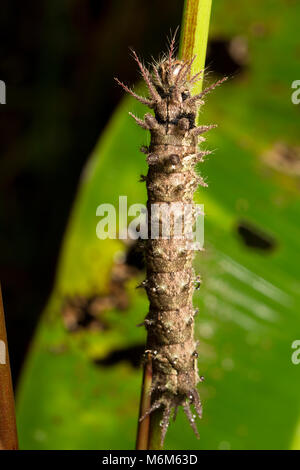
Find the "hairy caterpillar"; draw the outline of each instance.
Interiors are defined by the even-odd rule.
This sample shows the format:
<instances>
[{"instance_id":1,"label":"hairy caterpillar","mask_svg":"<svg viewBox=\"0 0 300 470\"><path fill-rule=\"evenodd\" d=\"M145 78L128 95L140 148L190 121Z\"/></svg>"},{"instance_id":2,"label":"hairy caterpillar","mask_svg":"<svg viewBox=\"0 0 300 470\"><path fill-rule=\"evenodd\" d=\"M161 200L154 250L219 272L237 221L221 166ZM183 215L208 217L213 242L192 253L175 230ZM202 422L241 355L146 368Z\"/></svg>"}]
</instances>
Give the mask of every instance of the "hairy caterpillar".
<instances>
[{"instance_id":1,"label":"hairy caterpillar","mask_svg":"<svg viewBox=\"0 0 300 470\"><path fill-rule=\"evenodd\" d=\"M147 354L151 356L153 374L151 394L151 405L141 420L159 408L163 408L162 428L161 439L164 440L172 410L176 416L178 405L182 407L197 437L198 432L190 405L193 405L199 417L202 417L202 408L196 384L203 379L198 375L196 343L194 339L194 320L195 312L192 300L196 280L192 265L193 252L184 234L179 241L174 234L174 219L170 234L167 239L160 234L158 238L145 240L145 254L147 277L142 285L146 290L150 303L150 308L144 322L148 335L146 348ZM171 204L177 202L192 204L194 192L199 185L207 186L195 170L195 164L203 161L203 157L211 152L198 150L199 141L206 140L200 135L217 126L213 125L196 126L196 119L200 106L204 104L203 97L226 79L221 79L197 95L191 97L191 90L194 83L201 78L202 71L190 77L193 60L185 61L177 60L174 56L174 38L167 55L160 63L152 65L152 72L145 68L133 50L133 54L149 92L149 98L139 96L117 79L118 84L127 92L154 111L154 114L146 113L143 120L130 113L140 127L150 131L151 137L150 147L140 149L147 155L148 173L144 179L147 186L149 219L154 204ZM191 232L195 221L194 213L189 222ZM160 225L162 220L158 218Z\"/></svg>"}]
</instances>

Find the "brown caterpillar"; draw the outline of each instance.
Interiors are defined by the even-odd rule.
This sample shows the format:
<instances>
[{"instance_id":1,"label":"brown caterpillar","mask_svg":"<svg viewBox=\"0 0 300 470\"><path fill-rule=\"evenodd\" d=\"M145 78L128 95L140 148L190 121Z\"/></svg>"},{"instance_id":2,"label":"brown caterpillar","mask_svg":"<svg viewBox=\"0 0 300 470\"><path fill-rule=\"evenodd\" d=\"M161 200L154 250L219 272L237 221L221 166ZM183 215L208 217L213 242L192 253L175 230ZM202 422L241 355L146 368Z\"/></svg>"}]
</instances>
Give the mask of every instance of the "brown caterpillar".
<instances>
[{"instance_id":1,"label":"brown caterpillar","mask_svg":"<svg viewBox=\"0 0 300 470\"><path fill-rule=\"evenodd\" d=\"M141 420L157 409L163 407L162 430L161 439L163 443L173 408L175 418L178 406L182 406L195 433L198 437L198 432L190 406L192 403L200 419L202 415L202 408L196 384L203 379L198 376L196 343L194 339L194 316L196 312L193 307L192 297L195 285L195 274L192 267L193 255L185 233L180 240L175 235L173 218L169 237L164 239L160 232L158 238L145 240L145 254L147 277L142 285L146 290L150 303L150 309L144 323L148 333L146 352L151 355L153 376L151 394L151 406ZM203 97L226 79L221 79L197 95L191 97L191 90L194 83L201 78L202 71L190 77L193 60L183 61L174 58L174 39L172 39L167 57L158 64L152 64L152 73L143 66L135 52L133 53L149 92L149 98L139 96L117 79L118 84L127 92L154 111L154 115L147 113L142 120L130 113L140 127L150 131L151 139L149 148L142 147L141 151L146 153L149 167L147 176L143 178L147 184L149 224L152 216L153 204L165 203L169 205L175 202L193 205L193 195L199 184L207 186L195 171L195 164L203 161L203 157L211 152L198 150L198 140L206 140L200 135L217 126L213 125L196 126L196 119L200 106L204 104ZM191 232L195 221L194 213L189 221ZM162 213L156 221L160 226L163 222Z\"/></svg>"}]
</instances>

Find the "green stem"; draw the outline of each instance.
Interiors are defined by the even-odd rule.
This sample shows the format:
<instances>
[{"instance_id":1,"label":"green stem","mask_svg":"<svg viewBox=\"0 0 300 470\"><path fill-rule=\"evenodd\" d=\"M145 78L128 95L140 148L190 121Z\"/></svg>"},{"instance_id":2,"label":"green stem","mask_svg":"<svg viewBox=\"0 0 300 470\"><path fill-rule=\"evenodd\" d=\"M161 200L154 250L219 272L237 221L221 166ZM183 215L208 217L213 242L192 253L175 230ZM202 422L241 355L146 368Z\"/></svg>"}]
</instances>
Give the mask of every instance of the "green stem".
<instances>
[{"instance_id":1,"label":"green stem","mask_svg":"<svg viewBox=\"0 0 300 470\"><path fill-rule=\"evenodd\" d=\"M179 57L183 60L189 60L196 56L192 66L192 75L204 69L206 54L210 19L212 0L185 0L183 14L183 22L181 30L180 46ZM201 92L203 84L203 77L193 86L193 95Z\"/></svg>"},{"instance_id":2,"label":"green stem","mask_svg":"<svg viewBox=\"0 0 300 470\"><path fill-rule=\"evenodd\" d=\"M196 56L192 66L192 75L204 69L205 63L208 35L212 0L185 0L184 5L182 25L181 31L180 50L179 57L183 60L189 60ZM159 409L150 415L150 422L148 448L150 450L158 450L162 449L161 444L161 428L160 424L162 419L163 412ZM202 79L197 82L193 88L192 93L196 94L201 92L203 83L203 74Z\"/></svg>"},{"instance_id":3,"label":"green stem","mask_svg":"<svg viewBox=\"0 0 300 470\"><path fill-rule=\"evenodd\" d=\"M149 438L148 445L148 449L151 450L160 450L163 448L161 444L161 428L160 424L163 418L163 412L160 408L152 413L150 420Z\"/></svg>"}]
</instances>

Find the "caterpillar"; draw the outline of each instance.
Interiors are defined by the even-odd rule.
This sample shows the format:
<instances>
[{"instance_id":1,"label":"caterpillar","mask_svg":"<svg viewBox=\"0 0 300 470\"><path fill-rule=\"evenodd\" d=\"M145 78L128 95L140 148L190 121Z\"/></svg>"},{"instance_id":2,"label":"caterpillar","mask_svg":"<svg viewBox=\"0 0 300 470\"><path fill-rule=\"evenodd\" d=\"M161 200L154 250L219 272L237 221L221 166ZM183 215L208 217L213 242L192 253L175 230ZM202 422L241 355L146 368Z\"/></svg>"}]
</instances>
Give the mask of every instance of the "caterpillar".
<instances>
[{"instance_id":1,"label":"caterpillar","mask_svg":"<svg viewBox=\"0 0 300 470\"><path fill-rule=\"evenodd\" d=\"M199 376L197 362L197 344L194 338L194 317L197 312L194 308L192 299L195 285L199 283L192 266L194 251L190 248L188 233L192 231L195 220L194 212L189 220L189 228L179 240L175 235L175 216L172 220L169 238L160 235L154 239L150 237L145 241L144 251L146 266L146 280L141 284L146 290L150 305L144 324L147 330L146 352L152 361L152 374L151 405L141 420L159 408L163 409L161 425L161 440L163 444L173 409L175 419L178 407L182 407L197 437L199 436L191 406L193 405L198 417L202 418L202 406L196 385L204 379ZM151 71L142 64L135 51L131 51L148 89L148 97L139 96L133 90L116 78L117 83L128 93L140 102L153 110L153 114L146 113L143 120L129 112L139 126L150 132L151 138L149 147L142 147L141 151L146 154L148 173L143 179L146 183L148 199L148 225L153 218L153 208L157 204L169 204L176 203L193 204L194 193L199 185L207 186L195 169L196 164L203 161L205 156L211 152L198 149L198 144L206 139L201 135L217 126L213 125L196 126L196 118L200 108L204 103L204 97L228 77L222 78L197 95L192 96L191 91L194 84L202 78L203 70L190 77L194 57L190 60L178 60L174 55L174 37L166 56L158 63L153 63ZM159 214L156 221L160 227L163 222L163 214Z\"/></svg>"}]
</instances>

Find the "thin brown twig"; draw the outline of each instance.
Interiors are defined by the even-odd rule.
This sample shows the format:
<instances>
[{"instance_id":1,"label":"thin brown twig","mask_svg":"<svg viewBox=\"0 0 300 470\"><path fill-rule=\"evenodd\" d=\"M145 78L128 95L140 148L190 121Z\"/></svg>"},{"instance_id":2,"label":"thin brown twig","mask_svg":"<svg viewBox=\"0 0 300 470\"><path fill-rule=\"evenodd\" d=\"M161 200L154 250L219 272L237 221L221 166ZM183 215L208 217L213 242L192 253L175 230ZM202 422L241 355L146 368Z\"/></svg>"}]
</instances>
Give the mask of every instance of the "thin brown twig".
<instances>
[{"instance_id":1,"label":"thin brown twig","mask_svg":"<svg viewBox=\"0 0 300 470\"><path fill-rule=\"evenodd\" d=\"M15 413L14 397L11 377L11 373L8 353L8 349L6 331L3 305L1 289L1 284L0 286L0 450L18 450L18 444Z\"/></svg>"},{"instance_id":2,"label":"thin brown twig","mask_svg":"<svg viewBox=\"0 0 300 470\"><path fill-rule=\"evenodd\" d=\"M148 450L149 431L150 421L150 416L146 416L142 421L140 419L145 415L146 411L150 408L151 404L151 398L152 374L152 361L150 353L147 353L147 358L144 367L143 379L141 395L140 404L138 425L136 445L136 450Z\"/></svg>"}]
</instances>

